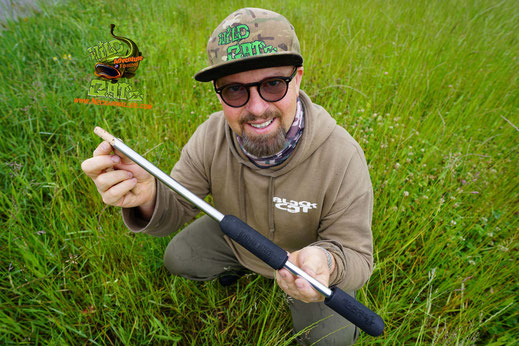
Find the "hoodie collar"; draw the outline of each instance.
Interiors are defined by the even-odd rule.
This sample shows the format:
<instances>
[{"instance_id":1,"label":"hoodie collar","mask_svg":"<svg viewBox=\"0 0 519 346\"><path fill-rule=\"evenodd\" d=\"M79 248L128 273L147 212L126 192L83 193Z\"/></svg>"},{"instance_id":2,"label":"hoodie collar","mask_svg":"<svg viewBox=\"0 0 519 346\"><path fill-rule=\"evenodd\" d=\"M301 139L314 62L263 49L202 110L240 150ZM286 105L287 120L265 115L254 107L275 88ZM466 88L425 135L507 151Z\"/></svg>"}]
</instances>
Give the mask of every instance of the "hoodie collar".
<instances>
[{"instance_id":1,"label":"hoodie collar","mask_svg":"<svg viewBox=\"0 0 519 346\"><path fill-rule=\"evenodd\" d=\"M255 165L261 168L266 168L276 166L285 161L293 152L304 130L304 109L299 96L297 100L296 114L289 130L286 134L284 148L275 154L268 157L257 157L249 153L243 146L242 138L236 134L237 143L238 142L241 149Z\"/></svg>"},{"instance_id":2,"label":"hoodie collar","mask_svg":"<svg viewBox=\"0 0 519 346\"><path fill-rule=\"evenodd\" d=\"M226 121L226 139L233 156L243 165L248 167L260 175L276 177L284 174L288 172L310 156L329 137L336 125L336 121L320 106L312 103L309 97L301 90L299 97L305 110L305 129L295 149L292 153L289 158L279 165L267 168L260 168L250 161L246 155L241 149L236 137L229 126Z\"/></svg>"}]
</instances>

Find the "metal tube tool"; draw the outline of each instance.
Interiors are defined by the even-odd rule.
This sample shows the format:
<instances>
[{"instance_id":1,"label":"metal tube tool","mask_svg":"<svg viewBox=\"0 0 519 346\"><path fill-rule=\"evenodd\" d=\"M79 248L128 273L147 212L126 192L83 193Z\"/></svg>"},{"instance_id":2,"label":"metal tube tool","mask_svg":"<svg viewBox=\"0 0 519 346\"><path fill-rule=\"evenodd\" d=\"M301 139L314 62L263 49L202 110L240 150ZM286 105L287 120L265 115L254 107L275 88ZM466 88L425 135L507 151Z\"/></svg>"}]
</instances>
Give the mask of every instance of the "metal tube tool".
<instances>
[{"instance_id":1,"label":"metal tube tool","mask_svg":"<svg viewBox=\"0 0 519 346\"><path fill-rule=\"evenodd\" d=\"M382 334L384 327L384 322L380 316L337 287L328 288L289 261L287 252L262 235L237 217L230 215L225 215L220 212L176 181L169 175L165 173L148 161L125 144L121 140L116 138L100 127L96 127L93 132L111 144L113 148L117 149L160 181L218 222L223 232L274 269L278 270L284 268L308 281L316 291L325 296L325 304L370 335L375 336Z\"/></svg>"}]
</instances>

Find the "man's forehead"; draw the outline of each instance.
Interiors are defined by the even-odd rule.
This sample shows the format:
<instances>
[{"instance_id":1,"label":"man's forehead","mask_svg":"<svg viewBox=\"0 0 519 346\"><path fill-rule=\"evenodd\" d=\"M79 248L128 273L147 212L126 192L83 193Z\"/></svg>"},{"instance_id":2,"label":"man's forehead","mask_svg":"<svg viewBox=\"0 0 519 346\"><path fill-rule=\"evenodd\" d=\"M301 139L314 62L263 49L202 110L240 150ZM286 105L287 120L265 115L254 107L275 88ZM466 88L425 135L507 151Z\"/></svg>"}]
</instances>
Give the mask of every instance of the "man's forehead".
<instances>
[{"instance_id":1,"label":"man's forehead","mask_svg":"<svg viewBox=\"0 0 519 346\"><path fill-rule=\"evenodd\" d=\"M258 81L269 77L280 76L287 76L293 71L294 67L292 66L282 66L278 67L273 67L246 71L222 77L216 80L217 85L222 85L232 83L246 83Z\"/></svg>"}]
</instances>

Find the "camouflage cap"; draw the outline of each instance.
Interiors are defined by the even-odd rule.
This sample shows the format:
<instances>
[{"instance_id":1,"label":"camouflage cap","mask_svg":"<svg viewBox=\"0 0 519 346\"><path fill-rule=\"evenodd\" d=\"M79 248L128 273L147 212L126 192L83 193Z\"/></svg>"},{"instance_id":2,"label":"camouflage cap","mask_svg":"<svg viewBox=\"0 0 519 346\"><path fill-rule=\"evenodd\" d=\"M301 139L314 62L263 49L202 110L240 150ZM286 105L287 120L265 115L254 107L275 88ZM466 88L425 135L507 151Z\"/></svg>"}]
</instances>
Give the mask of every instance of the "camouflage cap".
<instances>
[{"instance_id":1,"label":"camouflage cap","mask_svg":"<svg viewBox=\"0 0 519 346\"><path fill-rule=\"evenodd\" d=\"M286 18L275 12L257 8L245 8L236 11L231 14L214 30L207 44L207 51L210 65L196 74L194 78L198 81L206 82L214 80L227 75L255 69L288 65L301 66L303 61L298 40L294 28Z\"/></svg>"}]
</instances>

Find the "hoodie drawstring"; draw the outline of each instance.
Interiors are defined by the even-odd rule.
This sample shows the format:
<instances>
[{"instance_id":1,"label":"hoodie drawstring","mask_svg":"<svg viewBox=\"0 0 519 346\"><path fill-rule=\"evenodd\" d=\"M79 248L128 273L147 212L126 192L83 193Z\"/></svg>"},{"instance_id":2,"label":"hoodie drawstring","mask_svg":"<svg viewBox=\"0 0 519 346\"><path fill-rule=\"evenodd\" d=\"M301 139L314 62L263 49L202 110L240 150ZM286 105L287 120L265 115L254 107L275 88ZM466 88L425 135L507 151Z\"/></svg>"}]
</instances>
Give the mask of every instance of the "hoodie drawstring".
<instances>
[{"instance_id":1,"label":"hoodie drawstring","mask_svg":"<svg viewBox=\"0 0 519 346\"><path fill-rule=\"evenodd\" d=\"M240 164L240 167L238 173L238 191L239 217L242 221L247 222L246 217L247 213L245 199L245 194L244 171L244 165ZM268 236L272 241L274 238L275 227L274 222L274 204L273 200L274 196L274 177L269 177L268 195L267 200L268 220L269 234Z\"/></svg>"},{"instance_id":2,"label":"hoodie drawstring","mask_svg":"<svg viewBox=\"0 0 519 346\"><path fill-rule=\"evenodd\" d=\"M244 186L243 169L243 164L239 164L240 168L238 174L238 188L239 210L239 217L242 221L246 222L246 218L245 220L246 215L245 196Z\"/></svg>"},{"instance_id":3,"label":"hoodie drawstring","mask_svg":"<svg viewBox=\"0 0 519 346\"><path fill-rule=\"evenodd\" d=\"M274 205L273 201L274 193L274 178L271 176L269 180L268 197L269 198L267 202L268 204L267 206L268 214L269 236L272 241L274 238L275 227L274 224L274 215L273 217L274 209L273 211Z\"/></svg>"}]
</instances>

